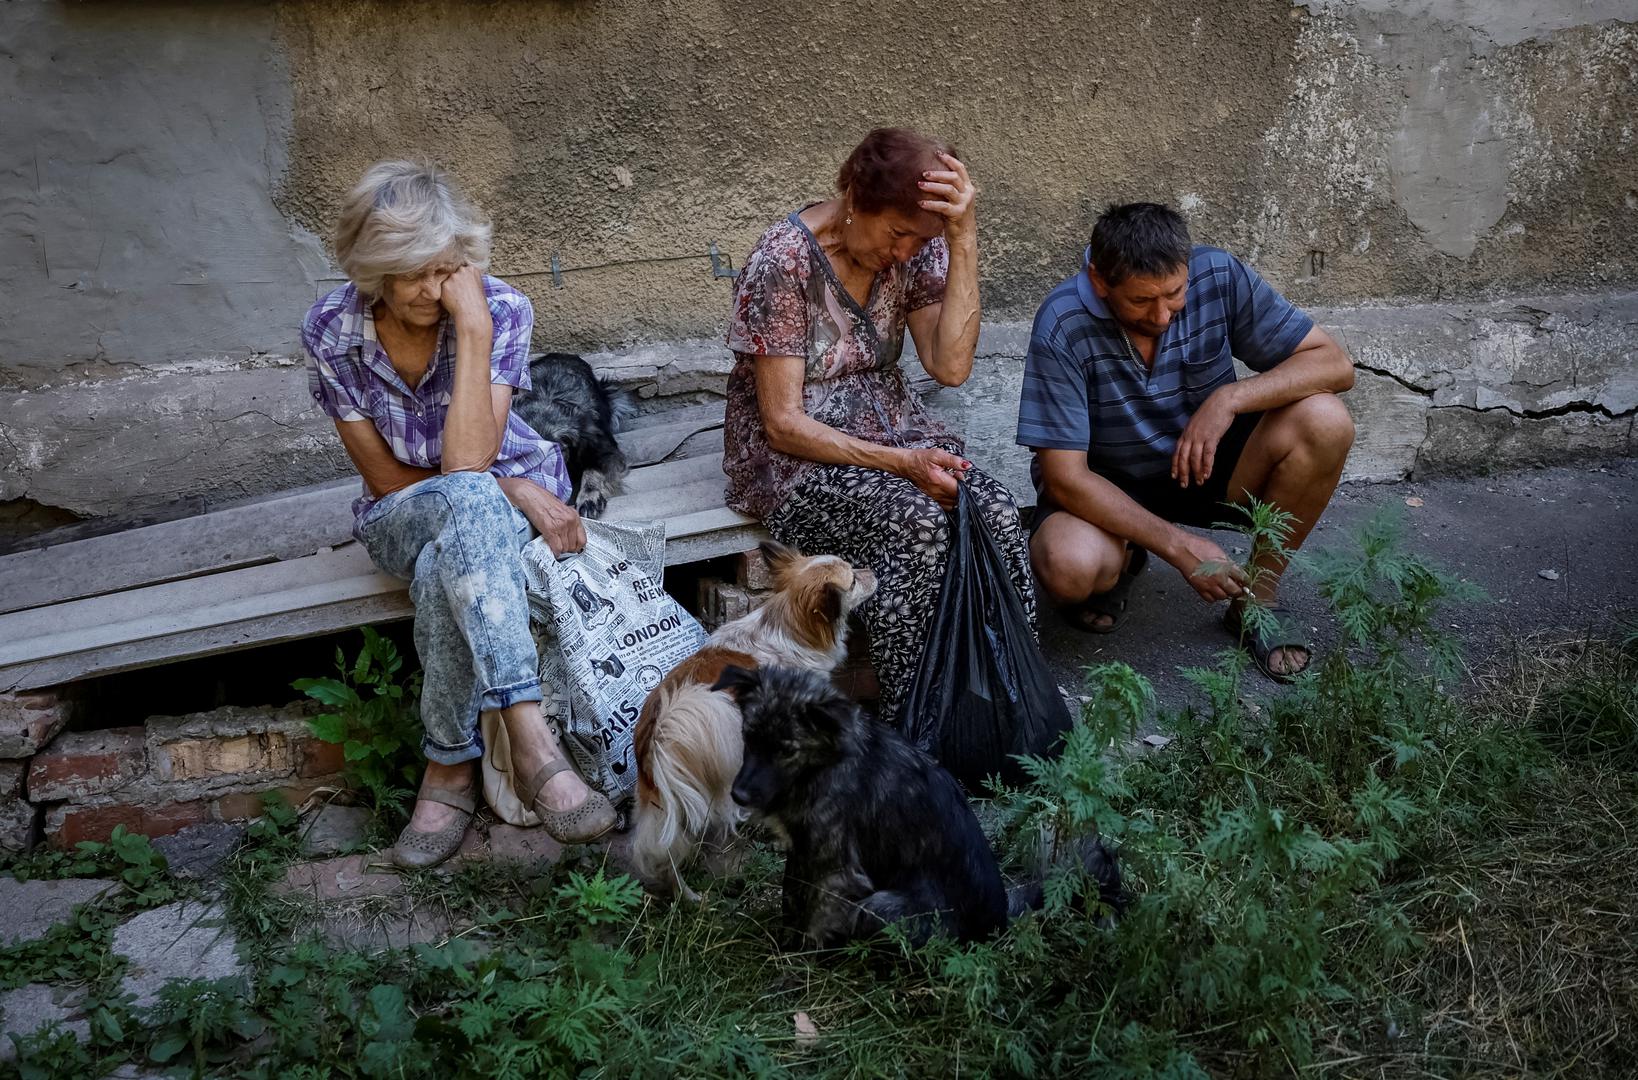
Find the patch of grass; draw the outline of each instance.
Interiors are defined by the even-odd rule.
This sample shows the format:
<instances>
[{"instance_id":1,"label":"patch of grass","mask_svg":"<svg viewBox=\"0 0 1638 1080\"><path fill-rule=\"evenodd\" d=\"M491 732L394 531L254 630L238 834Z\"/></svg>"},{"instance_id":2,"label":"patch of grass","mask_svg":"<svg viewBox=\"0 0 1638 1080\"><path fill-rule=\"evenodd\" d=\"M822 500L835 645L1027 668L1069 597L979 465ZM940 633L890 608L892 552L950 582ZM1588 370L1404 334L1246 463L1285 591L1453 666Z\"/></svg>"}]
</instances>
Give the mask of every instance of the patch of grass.
<instances>
[{"instance_id":1,"label":"patch of grass","mask_svg":"<svg viewBox=\"0 0 1638 1080\"><path fill-rule=\"evenodd\" d=\"M1448 815L1448 826L1428 832L1413 873L1392 894L1419 927L1427 944L1416 966L1388 979L1395 992L1413 1006L1429 1054L1472 1062L1472 1071L1497 1075L1624 1076L1638 1069L1638 890L1638 760L1632 752L1630 723L1638 711L1638 672L1633 643L1538 636L1517 645L1510 659L1476 679L1479 692L1463 711L1472 732L1518 743L1524 765L1507 775L1477 753L1452 763L1452 780L1475 794L1488 787L1482 815Z\"/></svg>"},{"instance_id":2,"label":"patch of grass","mask_svg":"<svg viewBox=\"0 0 1638 1080\"><path fill-rule=\"evenodd\" d=\"M1526 711L1528 721L1546 747L1566 757L1584 757L1629 770L1638 769L1638 634L1619 645L1587 639L1564 641L1541 640L1531 643L1533 655L1528 661L1516 653L1510 674L1514 693Z\"/></svg>"},{"instance_id":3,"label":"patch of grass","mask_svg":"<svg viewBox=\"0 0 1638 1080\"><path fill-rule=\"evenodd\" d=\"M135 1054L199 1072L263 1077L772 1076L1629 1076L1638 1060L1630 1018L1638 1013L1638 776L1618 737L1633 693L1631 645L1583 642L1520 650L1508 668L1468 680L1436 627L1440 605L1466 588L1402 552L1389 521L1363 530L1357 552L1312 566L1343 627L1344 644L1274 701L1250 702L1243 653L1191 673L1204 703L1163 719L1175 738L1164 752L1138 752L1129 737L1152 698L1144 679L1120 664L1089 670L1086 711L1058 757L1029 763L1030 785L999 793L992 811L1015 874L1045 857L1047 907L985 944L912 947L893 935L823 955L779 950L779 855L759 847L738 879L716 886L700 908L658 903L584 853L543 876L495 865L411 879L412 897L462 913L475 924L443 945L367 957L288 940L294 920L272 915L263 890L292 852L288 827L268 827L235 864L243 888L233 909L258 947L255 998L236 1013L196 986L139 1017L115 1002L106 1012ZM1068 851L1093 831L1119 846L1132 904L1113 927ZM77 1051L43 1038L23 1053L65 1075ZM114 1037L95 1025L89 1057L113 1053Z\"/></svg>"}]
</instances>

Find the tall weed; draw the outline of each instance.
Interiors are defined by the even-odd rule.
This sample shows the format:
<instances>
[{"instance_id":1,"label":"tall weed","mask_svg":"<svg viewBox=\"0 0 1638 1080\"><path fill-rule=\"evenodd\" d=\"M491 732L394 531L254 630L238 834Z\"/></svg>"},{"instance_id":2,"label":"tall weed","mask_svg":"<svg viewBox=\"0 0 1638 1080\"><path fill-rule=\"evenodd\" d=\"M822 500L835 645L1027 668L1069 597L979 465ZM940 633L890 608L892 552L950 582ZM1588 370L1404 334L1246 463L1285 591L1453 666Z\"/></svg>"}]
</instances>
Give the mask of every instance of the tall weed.
<instances>
[{"instance_id":1,"label":"tall weed","mask_svg":"<svg viewBox=\"0 0 1638 1080\"><path fill-rule=\"evenodd\" d=\"M335 656L336 678L304 678L293 681L292 687L326 706L330 710L311 719L308 726L318 739L344 746L345 773L349 782L369 792L377 815L392 820L404 817L406 805L418 782L422 766L419 751L422 726L418 712L422 675L421 671L403 672L404 663L395 645L372 628L365 627L361 648L351 664L338 646Z\"/></svg>"}]
</instances>

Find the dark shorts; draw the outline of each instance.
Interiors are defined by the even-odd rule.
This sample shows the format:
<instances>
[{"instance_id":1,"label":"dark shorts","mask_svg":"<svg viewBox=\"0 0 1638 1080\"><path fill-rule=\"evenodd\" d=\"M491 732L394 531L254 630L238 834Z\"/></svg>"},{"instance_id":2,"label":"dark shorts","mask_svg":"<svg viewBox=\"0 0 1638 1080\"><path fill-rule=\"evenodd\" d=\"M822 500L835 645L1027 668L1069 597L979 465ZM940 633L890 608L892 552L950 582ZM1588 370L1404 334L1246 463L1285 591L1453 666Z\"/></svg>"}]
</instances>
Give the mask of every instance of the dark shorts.
<instances>
[{"instance_id":1,"label":"dark shorts","mask_svg":"<svg viewBox=\"0 0 1638 1080\"><path fill-rule=\"evenodd\" d=\"M1220 523L1240 521L1241 515L1224 504L1228 497L1228 484L1252 433L1264 414L1257 412L1238 415L1219 442L1213 461L1213 471L1203 486L1184 488L1172 479L1168 471L1144 480L1105 476L1148 511L1168 522L1202 528L1214 528ZM1037 488L1037 503L1030 527L1031 536L1050 515L1063 510L1051 501Z\"/></svg>"}]
</instances>

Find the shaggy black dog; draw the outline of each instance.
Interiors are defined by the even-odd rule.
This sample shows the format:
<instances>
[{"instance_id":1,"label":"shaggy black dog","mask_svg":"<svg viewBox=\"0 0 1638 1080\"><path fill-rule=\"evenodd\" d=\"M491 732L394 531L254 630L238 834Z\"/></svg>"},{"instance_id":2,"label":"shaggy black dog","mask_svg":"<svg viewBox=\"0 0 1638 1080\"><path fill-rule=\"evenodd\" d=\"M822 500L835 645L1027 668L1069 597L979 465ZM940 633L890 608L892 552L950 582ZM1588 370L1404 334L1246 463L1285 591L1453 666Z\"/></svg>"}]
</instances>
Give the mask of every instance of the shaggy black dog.
<instances>
[{"instance_id":1,"label":"shaggy black dog","mask_svg":"<svg viewBox=\"0 0 1638 1080\"><path fill-rule=\"evenodd\" d=\"M730 665L712 688L734 692L744 718L744 754L731 797L789 838L782 899L787 923L811 947L827 948L875 932L888 923L901 923L911 939L921 941L939 930L963 942L983 938L1006 926L1009 899L989 844L955 780L930 757L914 748L889 726L872 721L818 673L770 666L752 672Z\"/></svg>"},{"instance_id":2,"label":"shaggy black dog","mask_svg":"<svg viewBox=\"0 0 1638 1080\"><path fill-rule=\"evenodd\" d=\"M548 353L532 359L530 369L532 389L515 397L512 410L542 437L561 445L574 490L571 501L582 517L600 518L611 495L618 493L629 466L614 436L636 410L628 392L613 388L599 379L587 361L574 354Z\"/></svg>"}]
</instances>

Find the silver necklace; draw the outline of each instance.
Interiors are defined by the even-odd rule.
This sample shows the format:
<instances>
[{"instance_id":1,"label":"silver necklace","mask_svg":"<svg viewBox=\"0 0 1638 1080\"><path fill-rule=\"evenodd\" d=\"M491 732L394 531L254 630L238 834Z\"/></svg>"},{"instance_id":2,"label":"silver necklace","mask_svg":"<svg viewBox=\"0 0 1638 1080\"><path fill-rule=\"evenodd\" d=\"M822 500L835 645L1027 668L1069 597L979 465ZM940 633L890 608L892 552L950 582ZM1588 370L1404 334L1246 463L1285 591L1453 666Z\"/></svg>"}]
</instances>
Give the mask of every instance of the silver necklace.
<instances>
[{"instance_id":1,"label":"silver necklace","mask_svg":"<svg viewBox=\"0 0 1638 1080\"><path fill-rule=\"evenodd\" d=\"M1146 370L1147 368L1123 326L1116 324L1130 360L1137 366Z\"/></svg>"}]
</instances>

